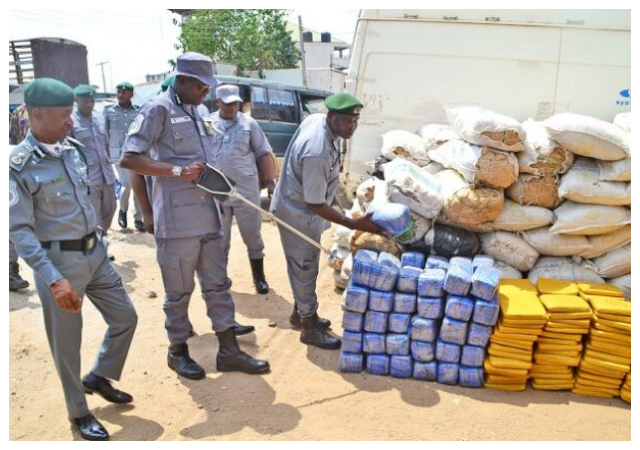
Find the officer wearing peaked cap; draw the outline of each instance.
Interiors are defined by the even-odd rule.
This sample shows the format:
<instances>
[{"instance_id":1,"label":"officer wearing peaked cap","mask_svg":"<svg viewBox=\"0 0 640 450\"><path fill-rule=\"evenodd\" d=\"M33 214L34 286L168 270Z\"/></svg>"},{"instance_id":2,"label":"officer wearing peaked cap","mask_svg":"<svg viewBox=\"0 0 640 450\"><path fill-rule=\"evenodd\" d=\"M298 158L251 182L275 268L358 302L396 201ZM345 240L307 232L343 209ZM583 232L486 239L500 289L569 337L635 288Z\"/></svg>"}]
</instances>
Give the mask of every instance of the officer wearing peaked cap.
<instances>
[{"instance_id":1,"label":"officer wearing peaked cap","mask_svg":"<svg viewBox=\"0 0 640 450\"><path fill-rule=\"evenodd\" d=\"M332 206L339 180L340 164L340 139L350 139L357 129L362 103L350 94L340 92L325 99L328 114L313 114L306 118L295 133L287 149L280 176L271 204L271 211L275 216L292 225L309 237L319 242L323 231L329 228L329 221L357 230L378 233L382 230L370 222L369 217L353 220L337 212ZM279 225L280 236L286 259L288 273L294 299L294 306L290 321L293 326L302 328L300 339L303 343L326 349L338 349L341 344L340 340L326 332L331 322L318 316L317 311L319 305L316 290L316 283L319 270L319 250Z\"/></svg>"},{"instance_id":2,"label":"officer wearing peaked cap","mask_svg":"<svg viewBox=\"0 0 640 450\"><path fill-rule=\"evenodd\" d=\"M108 440L108 433L89 411L85 395L96 393L113 403L127 403L133 401L130 395L114 388L109 379L119 381L137 322L137 315L118 274L109 260L88 191L89 181L82 146L78 141L66 137L72 125L74 92L68 85L54 79L42 78L31 82L25 90L25 102L28 108L31 125L28 135L11 153L9 159L9 207L10 235L18 253L34 271L35 284L42 304L46 331L55 364L62 383L68 413L73 428L86 440ZM80 350L82 329L81 308L85 294L102 315L108 328L91 372L81 380Z\"/></svg>"},{"instance_id":3,"label":"officer wearing peaked cap","mask_svg":"<svg viewBox=\"0 0 640 450\"><path fill-rule=\"evenodd\" d=\"M211 59L198 53L185 53L177 58L175 83L165 92L146 103L130 127L124 144L121 166L141 174L153 176L153 210L154 232L158 249L157 256L162 275L165 291L164 309L166 317L165 325L169 339L168 365L180 375L192 379L205 378L205 372L189 355L187 341L194 333L188 314L188 307L195 285L194 276L197 272L210 320L220 343L216 360L218 371L239 371L247 373L263 373L269 370L268 362L254 359L240 350L235 335L254 331L254 327L244 327L236 324L234 303L229 291L232 282L227 275L227 264L219 205L213 196L192 183L204 173L206 163L217 166L214 150L214 129L208 114L203 117L198 108L210 90L217 86ZM137 196L145 196L137 184L133 188Z\"/></svg>"}]
</instances>

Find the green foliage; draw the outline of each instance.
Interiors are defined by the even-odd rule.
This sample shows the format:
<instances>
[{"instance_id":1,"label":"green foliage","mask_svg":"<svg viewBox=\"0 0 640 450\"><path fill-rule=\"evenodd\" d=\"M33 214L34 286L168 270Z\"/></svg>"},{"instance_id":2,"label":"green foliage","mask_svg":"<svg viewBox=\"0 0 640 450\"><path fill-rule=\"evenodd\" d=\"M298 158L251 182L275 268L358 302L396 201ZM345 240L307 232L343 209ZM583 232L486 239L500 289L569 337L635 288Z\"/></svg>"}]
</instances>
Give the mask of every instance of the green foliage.
<instances>
[{"instance_id":1,"label":"green foliage","mask_svg":"<svg viewBox=\"0 0 640 450\"><path fill-rule=\"evenodd\" d=\"M237 65L237 75L246 76L249 71L256 70L295 68L300 58L300 54L286 28L286 10L274 9L222 9L220 10L197 10L191 15L184 17L181 23L173 22L181 27L181 34L175 48L184 52L193 51L210 56L215 61Z\"/></svg>"}]
</instances>

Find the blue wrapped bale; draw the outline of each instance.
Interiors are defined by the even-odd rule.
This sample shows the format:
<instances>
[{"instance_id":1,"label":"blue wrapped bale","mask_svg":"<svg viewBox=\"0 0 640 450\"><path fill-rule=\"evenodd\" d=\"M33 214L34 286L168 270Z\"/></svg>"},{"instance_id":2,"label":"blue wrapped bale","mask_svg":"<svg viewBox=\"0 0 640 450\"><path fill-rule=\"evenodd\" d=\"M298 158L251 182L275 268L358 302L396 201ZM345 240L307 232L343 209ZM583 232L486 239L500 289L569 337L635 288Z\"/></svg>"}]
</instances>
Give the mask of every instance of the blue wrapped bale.
<instances>
[{"instance_id":1,"label":"blue wrapped bale","mask_svg":"<svg viewBox=\"0 0 640 450\"><path fill-rule=\"evenodd\" d=\"M363 352L371 354L381 354L386 353L386 337L384 334L374 333L363 333Z\"/></svg>"},{"instance_id":2,"label":"blue wrapped bale","mask_svg":"<svg viewBox=\"0 0 640 450\"><path fill-rule=\"evenodd\" d=\"M457 363L460 361L461 351L462 346L454 344L449 343L439 339L436 344L436 359L441 362L453 363Z\"/></svg>"},{"instance_id":3,"label":"blue wrapped bale","mask_svg":"<svg viewBox=\"0 0 640 450\"><path fill-rule=\"evenodd\" d=\"M459 370L459 386L478 388L482 387L484 384L484 369L476 367L467 367L461 366Z\"/></svg>"},{"instance_id":4,"label":"blue wrapped bale","mask_svg":"<svg viewBox=\"0 0 640 450\"><path fill-rule=\"evenodd\" d=\"M339 361L339 370L342 372L347 372L358 373L362 372L363 368L364 359L364 355L360 354L352 353L341 351Z\"/></svg>"},{"instance_id":5,"label":"blue wrapped bale","mask_svg":"<svg viewBox=\"0 0 640 450\"><path fill-rule=\"evenodd\" d=\"M441 256L430 255L427 259L425 269L441 269L446 272L449 267L449 260Z\"/></svg>"},{"instance_id":6,"label":"blue wrapped bale","mask_svg":"<svg viewBox=\"0 0 640 450\"><path fill-rule=\"evenodd\" d=\"M344 311L343 315L342 328L345 330L357 333L361 332L363 328L364 316L363 314L349 311Z\"/></svg>"},{"instance_id":7,"label":"blue wrapped bale","mask_svg":"<svg viewBox=\"0 0 640 450\"><path fill-rule=\"evenodd\" d=\"M412 340L410 345L411 349L411 353L414 360L424 363L433 361L435 358L436 347L435 343L431 342L424 342L420 341Z\"/></svg>"},{"instance_id":8,"label":"blue wrapped bale","mask_svg":"<svg viewBox=\"0 0 640 450\"><path fill-rule=\"evenodd\" d=\"M444 299L438 298L419 297L417 303L417 312L420 317L428 319L442 319L444 312Z\"/></svg>"},{"instance_id":9,"label":"blue wrapped bale","mask_svg":"<svg viewBox=\"0 0 640 450\"><path fill-rule=\"evenodd\" d=\"M374 311L383 312L390 312L393 308L394 296L394 292L387 292L371 290L369 294L369 309Z\"/></svg>"},{"instance_id":10,"label":"blue wrapped bale","mask_svg":"<svg viewBox=\"0 0 640 450\"><path fill-rule=\"evenodd\" d=\"M410 340L408 334L397 334L394 333L386 335L386 353L390 355L409 355L410 351Z\"/></svg>"},{"instance_id":11,"label":"blue wrapped bale","mask_svg":"<svg viewBox=\"0 0 640 450\"><path fill-rule=\"evenodd\" d=\"M396 292L394 296L394 306L393 311L397 313L411 314L415 312L416 309L417 297L415 294L411 294L402 292Z\"/></svg>"},{"instance_id":12,"label":"blue wrapped bale","mask_svg":"<svg viewBox=\"0 0 640 450\"><path fill-rule=\"evenodd\" d=\"M377 262L382 265L386 267L391 267L399 270L402 267L401 262L398 258L390 253L386 252L381 252L378 256Z\"/></svg>"},{"instance_id":13,"label":"blue wrapped bale","mask_svg":"<svg viewBox=\"0 0 640 450\"><path fill-rule=\"evenodd\" d=\"M443 384L451 385L455 385L457 383L459 374L459 365L454 363L450 363L440 362L438 365L438 370L437 381Z\"/></svg>"},{"instance_id":14,"label":"blue wrapped bale","mask_svg":"<svg viewBox=\"0 0 640 450\"><path fill-rule=\"evenodd\" d=\"M409 330L409 327L411 319L411 315L407 314L399 313L390 313L388 320L388 331L392 333L396 333L407 334Z\"/></svg>"},{"instance_id":15,"label":"blue wrapped bale","mask_svg":"<svg viewBox=\"0 0 640 450\"><path fill-rule=\"evenodd\" d=\"M456 295L448 294L445 309L445 315L451 318L463 321L469 321L472 317L474 306L473 302L470 298Z\"/></svg>"},{"instance_id":16,"label":"blue wrapped bale","mask_svg":"<svg viewBox=\"0 0 640 450\"><path fill-rule=\"evenodd\" d=\"M359 286L350 283L345 291L344 298L344 305L345 309L352 312L363 313L367 310L369 292L366 288Z\"/></svg>"},{"instance_id":17,"label":"blue wrapped bale","mask_svg":"<svg viewBox=\"0 0 640 450\"><path fill-rule=\"evenodd\" d=\"M429 381L436 381L437 377L438 364L436 361L428 362L418 362L414 362L413 374L413 378L420 380Z\"/></svg>"},{"instance_id":18,"label":"blue wrapped bale","mask_svg":"<svg viewBox=\"0 0 640 450\"><path fill-rule=\"evenodd\" d=\"M481 254L475 255L472 261L472 265L474 272L478 267L483 266L493 267L494 263L494 258L490 256Z\"/></svg>"},{"instance_id":19,"label":"blue wrapped bale","mask_svg":"<svg viewBox=\"0 0 640 450\"><path fill-rule=\"evenodd\" d=\"M469 345L465 345L462 347L462 351L460 360L460 364L464 366L475 367L483 367L484 363L485 355L485 349L484 347Z\"/></svg>"},{"instance_id":20,"label":"blue wrapped bale","mask_svg":"<svg viewBox=\"0 0 640 450\"><path fill-rule=\"evenodd\" d=\"M373 262L377 261L378 257L378 252L371 250L363 249L359 249L356 253L353 259L354 263L360 261L360 262L365 261L373 261Z\"/></svg>"},{"instance_id":21,"label":"blue wrapped bale","mask_svg":"<svg viewBox=\"0 0 640 450\"><path fill-rule=\"evenodd\" d=\"M367 372L374 375L388 375L390 367L390 357L385 354L370 354L366 356L366 364Z\"/></svg>"},{"instance_id":22,"label":"blue wrapped bale","mask_svg":"<svg viewBox=\"0 0 640 450\"><path fill-rule=\"evenodd\" d=\"M473 315L472 318L473 322L492 327L496 324L499 316L500 307L498 302L493 301L489 302L482 300L476 300L475 302Z\"/></svg>"},{"instance_id":23,"label":"blue wrapped bale","mask_svg":"<svg viewBox=\"0 0 640 450\"><path fill-rule=\"evenodd\" d=\"M427 342L433 342L437 339L439 320L424 319L416 315L412 317L411 326L411 330L410 335L412 340Z\"/></svg>"},{"instance_id":24,"label":"blue wrapped bale","mask_svg":"<svg viewBox=\"0 0 640 450\"><path fill-rule=\"evenodd\" d=\"M343 333L341 350L344 352L351 353L361 353L363 350L363 333L356 333L349 331L345 330Z\"/></svg>"},{"instance_id":25,"label":"blue wrapped bale","mask_svg":"<svg viewBox=\"0 0 640 450\"><path fill-rule=\"evenodd\" d=\"M442 297L444 294L443 288L446 275L446 271L442 269L426 269L419 275L417 292L420 297Z\"/></svg>"},{"instance_id":26,"label":"blue wrapped bale","mask_svg":"<svg viewBox=\"0 0 640 450\"><path fill-rule=\"evenodd\" d=\"M468 294L471 284L473 275L473 271L471 262L468 258L458 257L453 257L449 263L449 268L445 277L444 290L451 294L463 296Z\"/></svg>"},{"instance_id":27,"label":"blue wrapped bale","mask_svg":"<svg viewBox=\"0 0 640 450\"><path fill-rule=\"evenodd\" d=\"M371 250L360 249L356 253L353 259L352 276L352 283L365 287L370 287L372 284L371 276L375 271L376 262L378 258L378 253Z\"/></svg>"},{"instance_id":28,"label":"blue wrapped bale","mask_svg":"<svg viewBox=\"0 0 640 450\"><path fill-rule=\"evenodd\" d=\"M411 378L413 371L413 361L411 356L405 356L393 355L390 359L390 372L392 377L401 378Z\"/></svg>"},{"instance_id":29,"label":"blue wrapped bale","mask_svg":"<svg viewBox=\"0 0 640 450\"><path fill-rule=\"evenodd\" d=\"M461 321L445 316L442 322L439 335L440 339L448 343L459 345L465 344L467 336L468 326L468 322Z\"/></svg>"},{"instance_id":30,"label":"blue wrapped bale","mask_svg":"<svg viewBox=\"0 0 640 450\"><path fill-rule=\"evenodd\" d=\"M499 286L502 276L501 270L494 267L481 266L477 268L473 274L471 290L471 294L476 297L488 301L492 300Z\"/></svg>"},{"instance_id":31,"label":"blue wrapped bale","mask_svg":"<svg viewBox=\"0 0 640 450\"><path fill-rule=\"evenodd\" d=\"M410 225L411 219L409 208L403 204L390 202L380 203L373 202L367 210L367 214L371 215L371 222L378 226L391 236L396 236L405 232Z\"/></svg>"},{"instance_id":32,"label":"blue wrapped bale","mask_svg":"<svg viewBox=\"0 0 640 450\"><path fill-rule=\"evenodd\" d=\"M425 256L423 253L412 251L407 251L402 254L401 259L401 263L402 267L415 267L421 269L425 266Z\"/></svg>"},{"instance_id":33,"label":"blue wrapped bale","mask_svg":"<svg viewBox=\"0 0 640 450\"><path fill-rule=\"evenodd\" d=\"M354 258L354 262L352 272L352 277L353 283L360 286L382 291L392 291L396 283L400 266L400 261L394 256L388 253L382 252L378 257L377 261L370 260L371 254L364 254L360 259Z\"/></svg>"},{"instance_id":34,"label":"blue wrapped bale","mask_svg":"<svg viewBox=\"0 0 640 450\"><path fill-rule=\"evenodd\" d=\"M469 328L467 340L467 344L483 347L486 347L489 342L490 337L492 333L493 327L489 326L482 325L477 323L471 322Z\"/></svg>"},{"instance_id":35,"label":"blue wrapped bale","mask_svg":"<svg viewBox=\"0 0 640 450\"><path fill-rule=\"evenodd\" d=\"M374 311L367 311L364 316L364 330L368 332L377 333L385 333L387 330L388 314L380 312Z\"/></svg>"},{"instance_id":36,"label":"blue wrapped bale","mask_svg":"<svg viewBox=\"0 0 640 450\"><path fill-rule=\"evenodd\" d=\"M418 282L419 278L422 273L422 269L417 268L413 267L402 267L399 272L398 279L396 285L396 289L401 292L415 294L418 289Z\"/></svg>"}]
</instances>

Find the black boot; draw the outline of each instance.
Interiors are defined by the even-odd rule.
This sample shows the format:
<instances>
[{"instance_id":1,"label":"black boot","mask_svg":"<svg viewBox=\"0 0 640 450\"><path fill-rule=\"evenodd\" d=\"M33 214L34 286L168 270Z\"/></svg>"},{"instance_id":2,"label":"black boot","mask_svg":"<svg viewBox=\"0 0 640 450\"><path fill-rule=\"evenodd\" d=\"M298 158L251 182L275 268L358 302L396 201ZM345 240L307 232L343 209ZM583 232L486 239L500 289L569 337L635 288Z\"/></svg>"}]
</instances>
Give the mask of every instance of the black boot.
<instances>
[{"instance_id":1,"label":"black boot","mask_svg":"<svg viewBox=\"0 0 640 450\"><path fill-rule=\"evenodd\" d=\"M290 323L294 329L298 329L302 328L302 323L297 307L294 302L293 311L289 318ZM331 324L330 320L318 317L319 328L322 330L326 330L331 328Z\"/></svg>"},{"instance_id":2,"label":"black boot","mask_svg":"<svg viewBox=\"0 0 640 450\"><path fill-rule=\"evenodd\" d=\"M189 379L198 380L205 377L205 371L189 356L188 347L186 343L182 343L180 344L174 344L170 345L168 355L168 366L175 371L181 376Z\"/></svg>"},{"instance_id":3,"label":"black boot","mask_svg":"<svg viewBox=\"0 0 640 450\"><path fill-rule=\"evenodd\" d=\"M341 341L320 328L319 316L315 313L310 317L306 318L302 318L302 331L300 337L300 341L305 344L315 346L324 349L339 349L341 346Z\"/></svg>"},{"instance_id":4,"label":"black boot","mask_svg":"<svg viewBox=\"0 0 640 450\"><path fill-rule=\"evenodd\" d=\"M15 291L29 287L29 282L23 279L19 274L20 269L18 263L9 263L9 291Z\"/></svg>"},{"instance_id":5,"label":"black boot","mask_svg":"<svg viewBox=\"0 0 640 450\"><path fill-rule=\"evenodd\" d=\"M219 340L219 349L216 360L218 372L229 372L236 371L251 374L261 374L270 371L270 366L267 361L255 359L240 350L236 338L233 328L230 328L225 331L216 333Z\"/></svg>"},{"instance_id":6,"label":"black boot","mask_svg":"<svg viewBox=\"0 0 640 450\"><path fill-rule=\"evenodd\" d=\"M254 283L256 290L259 294L265 294L269 292L269 286L266 280L264 272L264 258L258 259L250 259L250 262L253 278Z\"/></svg>"},{"instance_id":7,"label":"black boot","mask_svg":"<svg viewBox=\"0 0 640 450\"><path fill-rule=\"evenodd\" d=\"M127 212L120 210L119 209L118 218L118 222L119 226L123 229L126 229L128 225L127 218Z\"/></svg>"}]
</instances>

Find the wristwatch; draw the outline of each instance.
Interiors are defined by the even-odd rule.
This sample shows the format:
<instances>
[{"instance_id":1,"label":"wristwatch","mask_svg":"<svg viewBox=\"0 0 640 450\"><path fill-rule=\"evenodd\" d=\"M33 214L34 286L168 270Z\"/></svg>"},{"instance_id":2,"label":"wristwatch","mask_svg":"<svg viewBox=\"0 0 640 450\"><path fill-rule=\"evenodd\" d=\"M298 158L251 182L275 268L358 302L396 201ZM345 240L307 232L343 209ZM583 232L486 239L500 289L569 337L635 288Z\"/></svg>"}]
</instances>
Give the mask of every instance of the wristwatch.
<instances>
[{"instance_id":1,"label":"wristwatch","mask_svg":"<svg viewBox=\"0 0 640 450\"><path fill-rule=\"evenodd\" d=\"M182 172L183 168L179 166L173 166L173 168L171 170L172 173L174 178L179 178Z\"/></svg>"}]
</instances>

